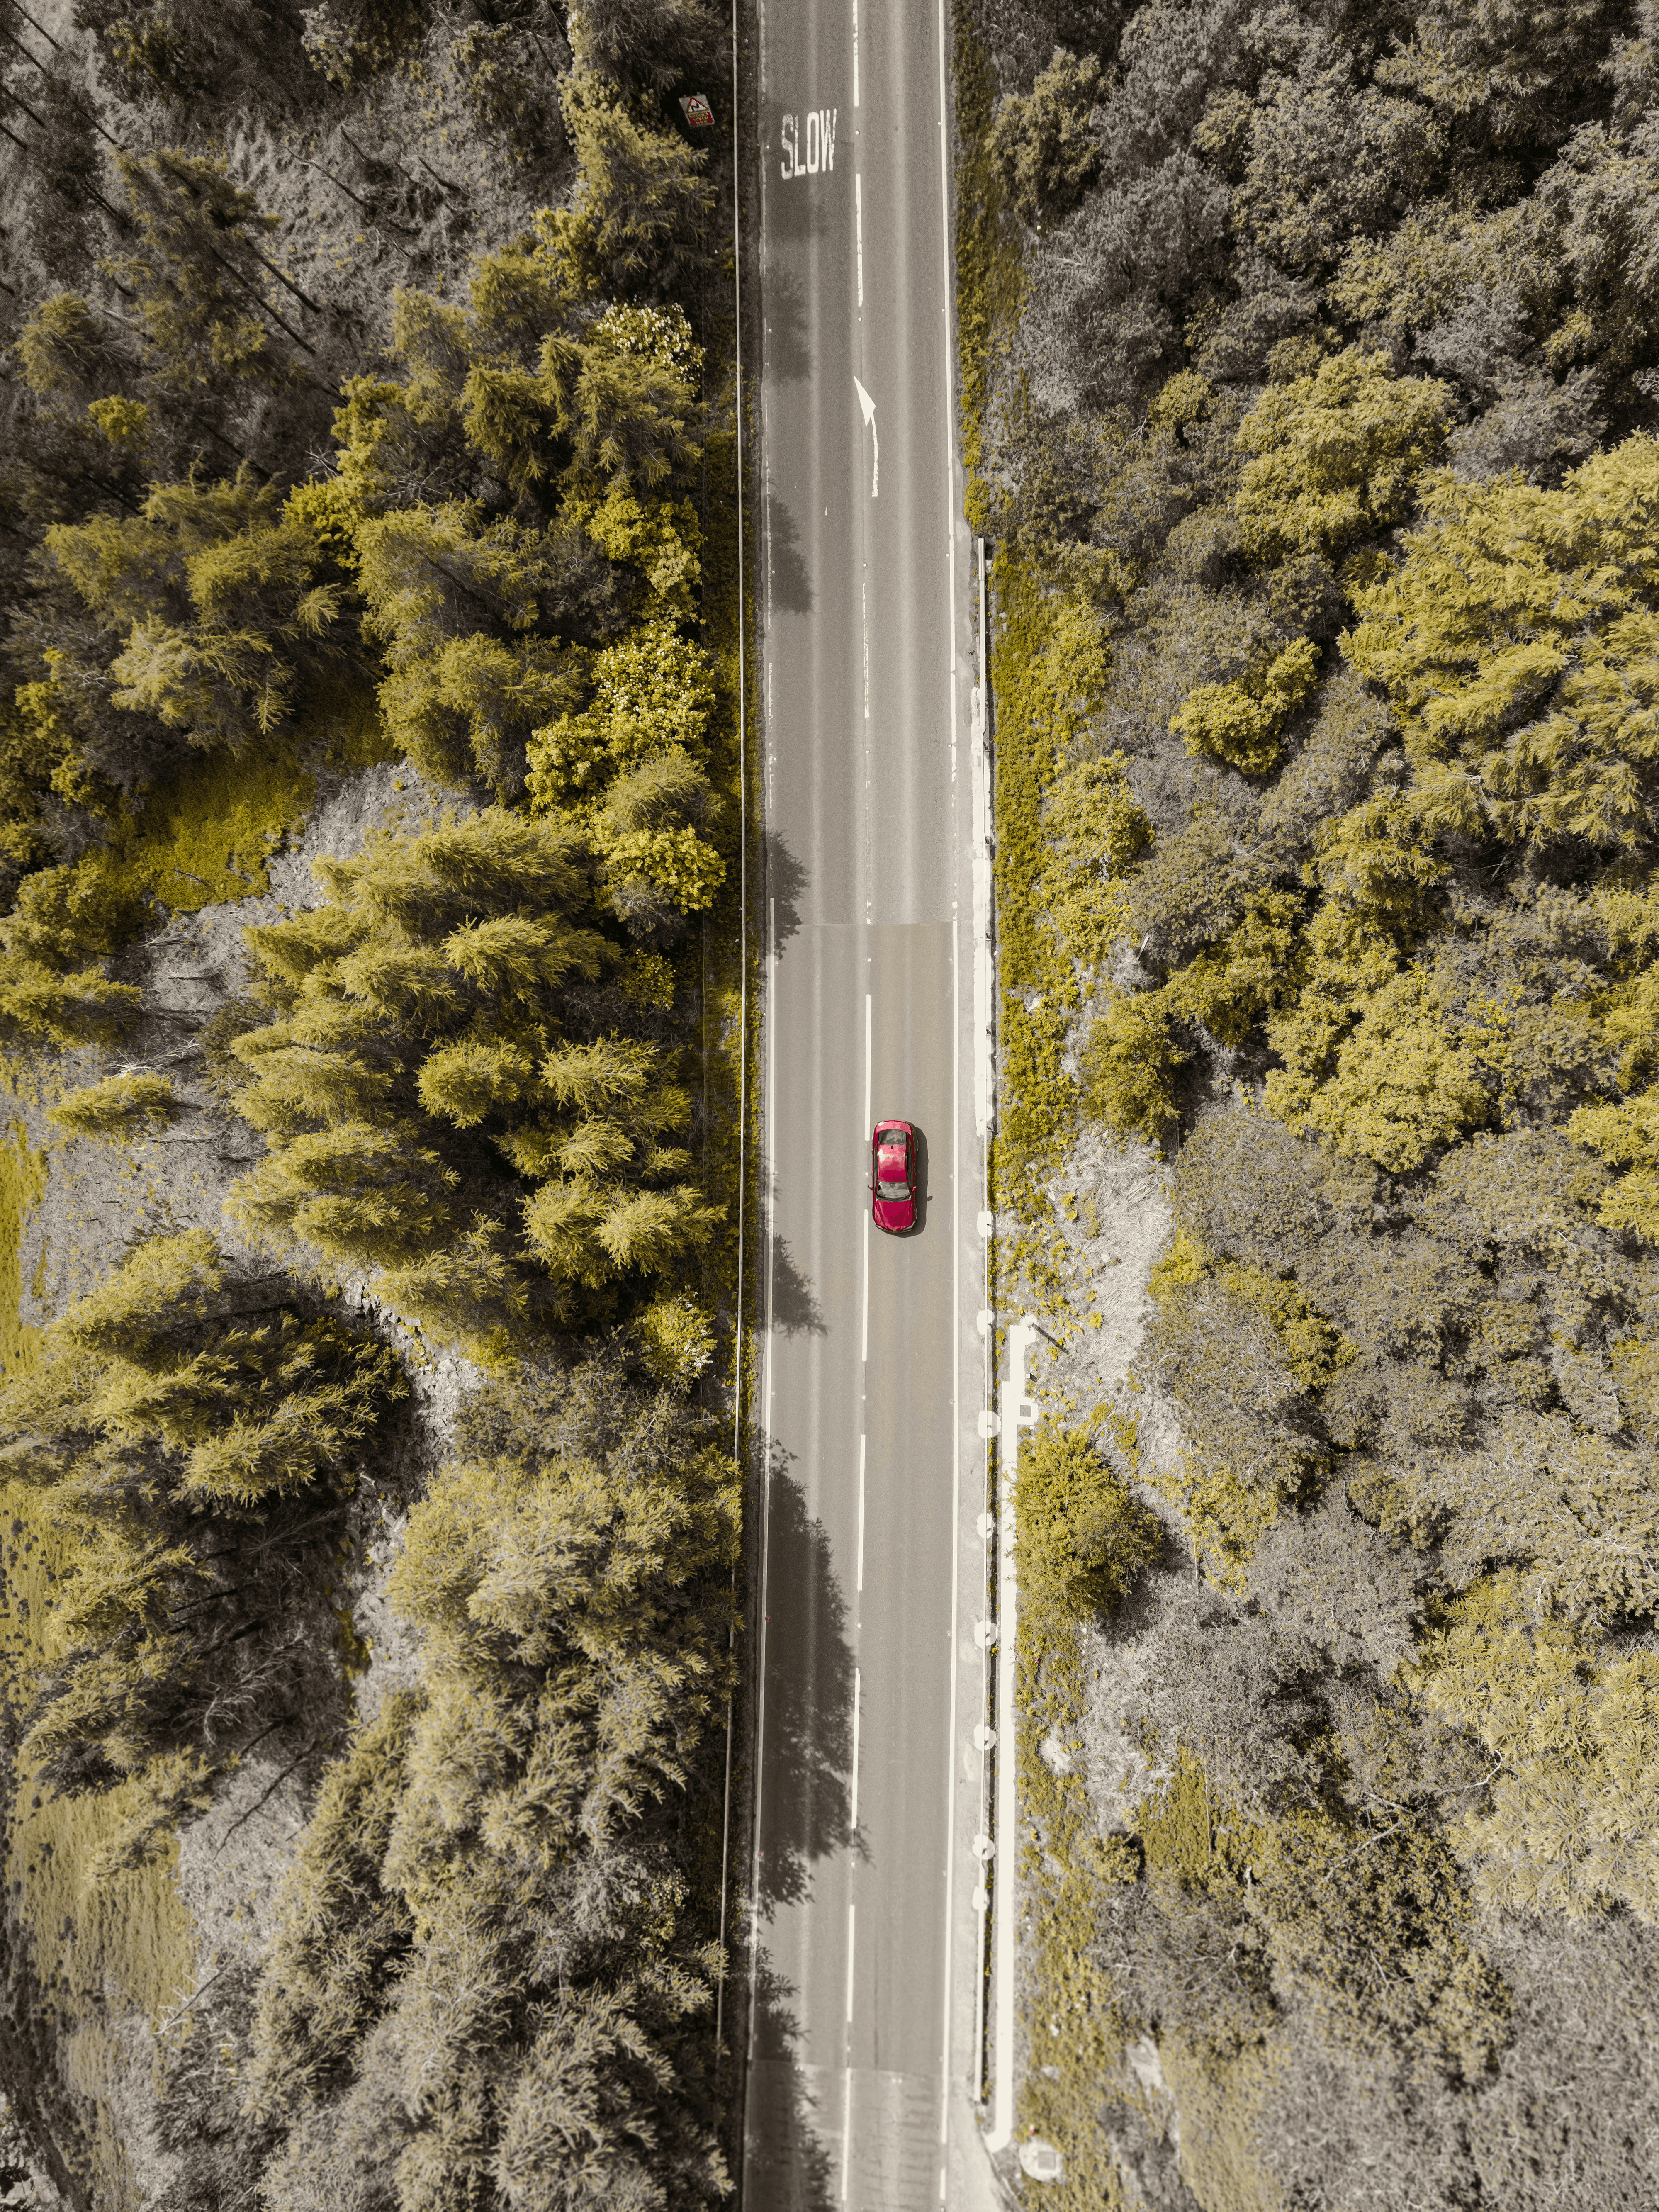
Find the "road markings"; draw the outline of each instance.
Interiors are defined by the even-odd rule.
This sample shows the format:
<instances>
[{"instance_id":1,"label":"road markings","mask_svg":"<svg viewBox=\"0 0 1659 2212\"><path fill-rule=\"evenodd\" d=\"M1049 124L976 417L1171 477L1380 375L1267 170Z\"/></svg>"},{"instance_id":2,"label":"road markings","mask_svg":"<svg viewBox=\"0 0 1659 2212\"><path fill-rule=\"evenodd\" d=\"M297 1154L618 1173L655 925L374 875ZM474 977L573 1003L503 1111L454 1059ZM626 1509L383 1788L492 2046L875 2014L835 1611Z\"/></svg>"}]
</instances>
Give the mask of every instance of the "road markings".
<instances>
[{"instance_id":1,"label":"road markings","mask_svg":"<svg viewBox=\"0 0 1659 2212\"><path fill-rule=\"evenodd\" d=\"M867 611L867 580L861 584L861 630L863 644L864 677L864 720L867 722L870 718L870 676Z\"/></svg>"},{"instance_id":2,"label":"road markings","mask_svg":"<svg viewBox=\"0 0 1659 2212\"><path fill-rule=\"evenodd\" d=\"M857 0L853 0L853 103L855 110L860 106L860 54L859 21Z\"/></svg>"},{"instance_id":3,"label":"road markings","mask_svg":"<svg viewBox=\"0 0 1659 2212\"><path fill-rule=\"evenodd\" d=\"M874 422L875 403L858 378L854 375L855 388L866 425L871 429L872 440L872 498L878 497L878 439Z\"/></svg>"},{"instance_id":4,"label":"road markings","mask_svg":"<svg viewBox=\"0 0 1659 2212\"><path fill-rule=\"evenodd\" d=\"M946 1838L941 2070L943 2087L939 2140L946 2155L939 2172L939 2200L946 2203L950 2131L952 2027L956 1778L952 1764L957 1729L957 1633L959 1626L962 1479L961 1389L963 1200L967 1178L953 1179L953 1225L956 1231L953 1289L951 1610L949 1725L946 1751ZM950 661L950 754L952 796L956 789L957 742L956 595L956 547L958 526L953 438L956 421L951 305L953 273L945 0L937 0L941 232L945 278L941 312L945 323L943 410L945 549L948 596L947 644ZM960 1060L962 1020L955 916L951 933L952 1076L952 1159L961 1139Z\"/></svg>"},{"instance_id":5,"label":"road markings","mask_svg":"<svg viewBox=\"0 0 1659 2212\"><path fill-rule=\"evenodd\" d=\"M863 1588L865 1528L866 1435L860 1435L860 1460L856 1590L861 1595ZM855 1718L855 1744L856 1741L856 1722Z\"/></svg>"},{"instance_id":6,"label":"road markings","mask_svg":"<svg viewBox=\"0 0 1659 2212\"><path fill-rule=\"evenodd\" d=\"M848 1957L846 1986L846 2019L850 2025L854 2014L855 1904L849 1902L848 1921Z\"/></svg>"},{"instance_id":7,"label":"road markings","mask_svg":"<svg viewBox=\"0 0 1659 2212\"><path fill-rule=\"evenodd\" d=\"M864 1118L867 1133L873 1130L872 1110L872 994L866 990L866 1014L865 1030L865 1047L866 1073Z\"/></svg>"},{"instance_id":8,"label":"road markings","mask_svg":"<svg viewBox=\"0 0 1659 2212\"><path fill-rule=\"evenodd\" d=\"M850 2172L850 2146L852 2075L849 2063L843 2074L843 2117L842 2153L842 2178L840 2200L843 2204L848 2202Z\"/></svg>"},{"instance_id":9,"label":"road markings","mask_svg":"<svg viewBox=\"0 0 1659 2212\"><path fill-rule=\"evenodd\" d=\"M783 179L833 172L837 109L811 110L806 112L804 141L799 114L786 112L782 115L781 131L782 154L780 167Z\"/></svg>"},{"instance_id":10,"label":"road markings","mask_svg":"<svg viewBox=\"0 0 1659 2212\"><path fill-rule=\"evenodd\" d=\"M868 1359L869 1285L870 1217L867 1209L864 1215L863 1269L861 1359L867 1369Z\"/></svg>"},{"instance_id":11,"label":"road markings","mask_svg":"<svg viewBox=\"0 0 1659 2212\"><path fill-rule=\"evenodd\" d=\"M860 311L864 302L863 259L861 212L861 173L855 173L855 214L857 289L857 302Z\"/></svg>"},{"instance_id":12,"label":"road markings","mask_svg":"<svg viewBox=\"0 0 1659 2212\"><path fill-rule=\"evenodd\" d=\"M855 1839L858 1826L859 1761L861 1692L861 1671L855 1666L854 1675L854 1720L851 1790L851 1830ZM849 1923L849 1991L851 1977L850 1955L850 1927ZM851 2017L850 1995L848 2016Z\"/></svg>"}]
</instances>

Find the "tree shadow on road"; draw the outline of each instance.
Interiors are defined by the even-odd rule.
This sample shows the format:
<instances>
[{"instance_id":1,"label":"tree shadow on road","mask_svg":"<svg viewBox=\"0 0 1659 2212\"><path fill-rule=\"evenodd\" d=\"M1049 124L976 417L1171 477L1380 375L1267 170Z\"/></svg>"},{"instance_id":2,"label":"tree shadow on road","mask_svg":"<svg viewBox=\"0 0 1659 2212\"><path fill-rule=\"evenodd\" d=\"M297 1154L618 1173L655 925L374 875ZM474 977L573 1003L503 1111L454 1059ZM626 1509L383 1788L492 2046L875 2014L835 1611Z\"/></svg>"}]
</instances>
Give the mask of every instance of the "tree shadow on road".
<instances>
[{"instance_id":1,"label":"tree shadow on road","mask_svg":"<svg viewBox=\"0 0 1659 2212\"><path fill-rule=\"evenodd\" d=\"M776 265L768 268L764 290L764 360L767 374L778 382L798 382L807 379L813 365L808 343L801 286L796 278Z\"/></svg>"},{"instance_id":2,"label":"tree shadow on road","mask_svg":"<svg viewBox=\"0 0 1659 2212\"><path fill-rule=\"evenodd\" d=\"M800 2030L794 2009L797 1994L763 1953L758 1960L754 2002L754 2055L749 2069L744 2134L744 2200L769 2212L827 2212L840 2201L836 2169L829 2146L834 2136L835 2114L822 2112L812 2079L801 2068L798 2056Z\"/></svg>"},{"instance_id":3,"label":"tree shadow on road","mask_svg":"<svg viewBox=\"0 0 1659 2212\"><path fill-rule=\"evenodd\" d=\"M799 902L807 882L805 869L775 830L770 830L765 837L765 887L769 906L769 931L773 952L780 951L799 929Z\"/></svg>"},{"instance_id":4,"label":"tree shadow on road","mask_svg":"<svg viewBox=\"0 0 1659 2212\"><path fill-rule=\"evenodd\" d=\"M795 522L789 508L777 493L769 491L766 501L766 529L763 552L767 565L768 595L771 611L810 617L813 610L813 594L808 573L799 546Z\"/></svg>"},{"instance_id":5,"label":"tree shadow on road","mask_svg":"<svg viewBox=\"0 0 1659 2212\"><path fill-rule=\"evenodd\" d=\"M775 1441L772 1448L767 1516L766 1637L760 1802L758 1900L763 1911L806 1899L813 1863L854 1844L850 1800L854 1669L847 1630L848 1609L823 1525L810 1515L801 1486L789 1470L791 1455Z\"/></svg>"},{"instance_id":6,"label":"tree shadow on road","mask_svg":"<svg viewBox=\"0 0 1659 2212\"><path fill-rule=\"evenodd\" d=\"M810 1279L804 1274L794 1261L787 1240L775 1232L772 1239L769 1319L773 1329L786 1336L826 1334L826 1322Z\"/></svg>"}]
</instances>

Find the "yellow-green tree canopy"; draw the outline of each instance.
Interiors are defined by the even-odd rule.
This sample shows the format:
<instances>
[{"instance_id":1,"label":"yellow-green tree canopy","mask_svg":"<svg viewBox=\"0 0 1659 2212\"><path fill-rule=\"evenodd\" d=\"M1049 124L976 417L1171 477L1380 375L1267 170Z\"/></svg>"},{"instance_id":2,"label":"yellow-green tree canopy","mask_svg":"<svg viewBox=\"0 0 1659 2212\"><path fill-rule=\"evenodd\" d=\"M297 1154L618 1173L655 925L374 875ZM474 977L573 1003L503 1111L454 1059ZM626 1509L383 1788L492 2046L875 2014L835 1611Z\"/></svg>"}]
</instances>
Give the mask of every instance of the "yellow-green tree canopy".
<instances>
[{"instance_id":1,"label":"yellow-green tree canopy","mask_svg":"<svg viewBox=\"0 0 1659 2212\"><path fill-rule=\"evenodd\" d=\"M74 1560L44 1626L46 1662L22 1753L49 1786L69 1795L133 1783L122 1854L139 1856L164 1838L177 1812L198 1802L242 1738L319 1698L319 1717L338 1697L325 1610L307 1590L388 1411L404 1392L396 1363L385 1348L326 1312L301 1310L290 1284L231 1269L204 1231L141 1244L117 1271L47 1329L33 1368L0 1394L4 1473L44 1490Z\"/></svg>"},{"instance_id":2,"label":"yellow-green tree canopy","mask_svg":"<svg viewBox=\"0 0 1659 2212\"><path fill-rule=\"evenodd\" d=\"M158 484L137 515L56 526L47 533L47 550L91 611L126 639L112 667L116 706L155 716L201 747L220 744L240 751L288 721L299 684L340 616L338 591L317 577L324 559L313 534L245 469L229 483Z\"/></svg>"},{"instance_id":3,"label":"yellow-green tree canopy","mask_svg":"<svg viewBox=\"0 0 1659 2212\"><path fill-rule=\"evenodd\" d=\"M1447 477L1430 490L1400 567L1355 596L1361 619L1344 645L1353 665L1385 690L1401 724L1412 769L1408 807L1425 833L1486 836L1547 848L1570 843L1607 852L1642 850L1654 838L1654 780L1659 750L1659 444L1644 434L1589 460L1553 491L1516 482L1472 486Z\"/></svg>"},{"instance_id":4,"label":"yellow-green tree canopy","mask_svg":"<svg viewBox=\"0 0 1659 2212\"><path fill-rule=\"evenodd\" d=\"M485 1335L536 1310L574 1314L576 1297L670 1276L706 1243L720 1216L685 1178L690 1155L676 1141L690 1113L672 1054L617 1033L570 1034L570 994L615 969L619 952L599 928L584 842L575 824L492 810L413 838L379 837L359 860L325 864L325 905L248 935L273 1018L234 1039L230 1052L245 1075L236 1107L266 1138L271 1150L234 1188L228 1207L252 1233L331 1266L368 1273L388 1304L441 1335Z\"/></svg>"},{"instance_id":5,"label":"yellow-green tree canopy","mask_svg":"<svg viewBox=\"0 0 1659 2212\"><path fill-rule=\"evenodd\" d=\"M1408 516L1419 477L1438 455L1448 426L1449 388L1437 380L1395 376L1388 356L1354 346L1322 362L1315 373L1267 387L1239 428L1237 444L1247 459L1234 504L1246 548L1258 558L1275 562L1312 551L1334 558Z\"/></svg>"}]
</instances>

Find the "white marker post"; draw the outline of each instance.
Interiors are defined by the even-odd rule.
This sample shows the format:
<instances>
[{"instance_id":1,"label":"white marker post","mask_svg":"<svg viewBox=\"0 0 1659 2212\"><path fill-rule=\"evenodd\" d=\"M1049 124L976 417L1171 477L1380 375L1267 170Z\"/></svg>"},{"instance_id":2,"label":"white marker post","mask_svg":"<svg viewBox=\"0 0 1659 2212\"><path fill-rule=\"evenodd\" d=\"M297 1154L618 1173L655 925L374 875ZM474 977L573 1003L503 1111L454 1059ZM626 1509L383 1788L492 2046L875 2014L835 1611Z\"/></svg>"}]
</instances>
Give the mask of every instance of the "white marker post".
<instances>
[{"instance_id":1,"label":"white marker post","mask_svg":"<svg viewBox=\"0 0 1659 2212\"><path fill-rule=\"evenodd\" d=\"M1034 1318L1027 1314L1008 1330L1009 1376L1000 1387L1000 1456L1001 1498L999 1527L999 1587L997 1627L998 1711L996 1729L995 1871L993 1971L995 2006L994 2051L994 2118L985 2144L993 2152L1006 2148L1013 2137L1015 1977L1018 1929L1016 1872L1018 1858L1016 1710L1018 1597L1014 1492L1021 1429L1036 1425L1040 1412L1026 1394L1026 1364L1033 1337L1040 1332Z\"/></svg>"},{"instance_id":2,"label":"white marker post","mask_svg":"<svg viewBox=\"0 0 1659 2212\"><path fill-rule=\"evenodd\" d=\"M874 424L875 403L856 376L854 380L865 423L872 431L873 456L872 476L872 498L878 497L878 440Z\"/></svg>"}]
</instances>

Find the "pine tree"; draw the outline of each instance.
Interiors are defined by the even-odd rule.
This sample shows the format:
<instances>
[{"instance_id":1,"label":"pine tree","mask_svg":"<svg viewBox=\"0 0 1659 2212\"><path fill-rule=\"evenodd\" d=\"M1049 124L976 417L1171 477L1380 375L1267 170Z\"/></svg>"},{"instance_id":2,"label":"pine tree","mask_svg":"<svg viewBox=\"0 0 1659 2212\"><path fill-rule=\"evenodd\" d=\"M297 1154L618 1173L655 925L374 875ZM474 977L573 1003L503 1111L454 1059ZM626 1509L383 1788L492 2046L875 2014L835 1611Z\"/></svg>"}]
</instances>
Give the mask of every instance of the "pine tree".
<instances>
[{"instance_id":1,"label":"pine tree","mask_svg":"<svg viewBox=\"0 0 1659 2212\"><path fill-rule=\"evenodd\" d=\"M136 1781L132 1817L111 1863L131 1863L161 1840L183 1808L199 1805L238 1742L292 1714L311 1673L308 1577L317 1574L362 1451L402 1389L394 1364L384 1349L325 1316L307 1319L283 1301L283 1285L232 1272L205 1231L140 1245L112 1275L47 1329L34 1366L0 1394L0 1419L11 1438L7 1474L44 1489L71 1559L45 1627L46 1658L23 1754L49 1786L71 1794Z\"/></svg>"},{"instance_id":2,"label":"pine tree","mask_svg":"<svg viewBox=\"0 0 1659 2212\"><path fill-rule=\"evenodd\" d=\"M566 121L577 155L579 180L574 209L553 210L540 219L550 253L570 290L633 299L687 297L709 263L708 228L714 190L704 175L706 156L672 135L639 119L597 77L578 75L566 93Z\"/></svg>"},{"instance_id":3,"label":"pine tree","mask_svg":"<svg viewBox=\"0 0 1659 2212\"><path fill-rule=\"evenodd\" d=\"M687 1186L676 1186L664 1190L639 1190L608 1212L598 1232L601 1245L618 1267L654 1275L665 1274L678 1262L707 1244L725 1209L703 1203L700 1194Z\"/></svg>"},{"instance_id":4,"label":"pine tree","mask_svg":"<svg viewBox=\"0 0 1659 2212\"><path fill-rule=\"evenodd\" d=\"M276 331L309 356L315 349L293 322L270 303L252 272L263 264L251 235L273 227L252 194L234 184L223 161L167 149L147 156L118 155L117 163L138 229L138 245L113 264L117 274L137 291L144 326L172 381L184 388L213 382L209 363L223 375L276 386L304 376Z\"/></svg>"}]
</instances>

